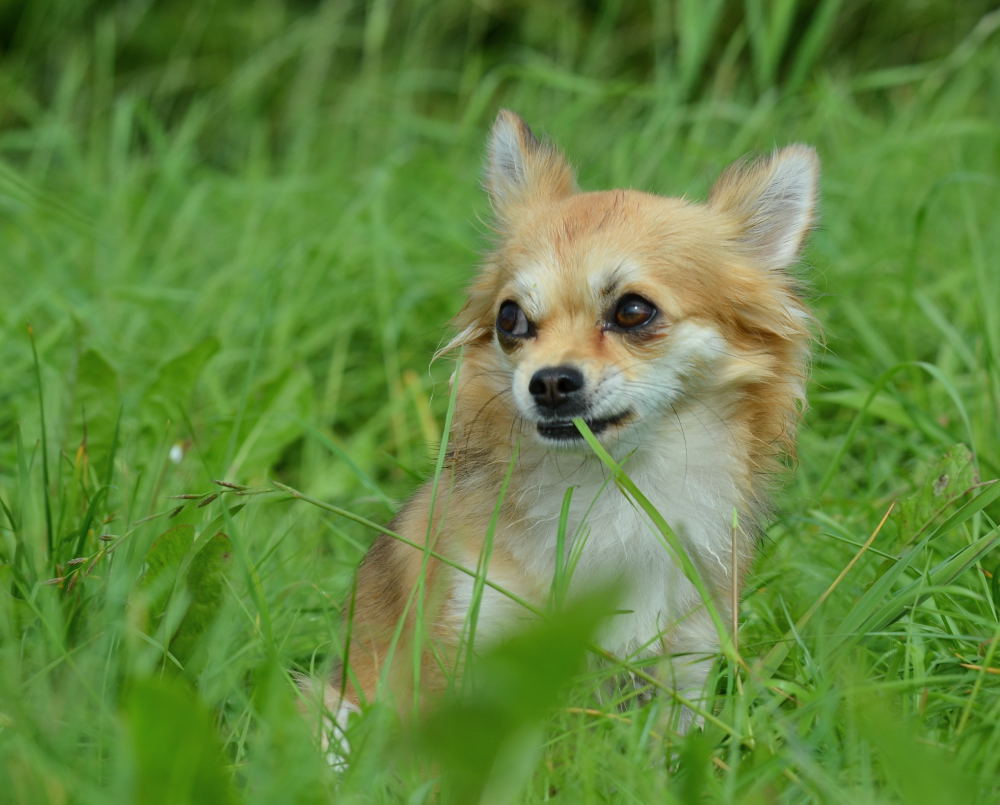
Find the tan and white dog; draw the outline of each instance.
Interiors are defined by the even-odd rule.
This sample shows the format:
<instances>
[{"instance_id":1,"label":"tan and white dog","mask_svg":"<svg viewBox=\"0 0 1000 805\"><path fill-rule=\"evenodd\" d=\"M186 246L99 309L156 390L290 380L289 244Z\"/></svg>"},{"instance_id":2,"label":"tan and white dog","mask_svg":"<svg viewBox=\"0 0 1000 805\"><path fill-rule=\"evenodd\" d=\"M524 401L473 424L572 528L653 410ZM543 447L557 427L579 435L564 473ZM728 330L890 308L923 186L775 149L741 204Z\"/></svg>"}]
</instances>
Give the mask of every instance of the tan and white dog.
<instances>
[{"instance_id":1,"label":"tan and white dog","mask_svg":"<svg viewBox=\"0 0 1000 805\"><path fill-rule=\"evenodd\" d=\"M555 578L561 508L567 487L574 487L561 547L574 555L569 592L617 580L623 590L620 608L597 637L604 648L625 658L674 655L666 681L687 699L699 699L720 635L701 597L648 519L619 489L571 421L579 416L668 522L701 572L724 622L732 617L732 597L751 561L771 477L793 448L804 397L811 319L789 272L814 221L819 163L812 148L794 144L758 161L734 164L721 175L704 205L630 190L579 192L569 163L557 149L538 140L517 115L501 111L490 136L485 182L495 213L498 239L469 292L450 348L465 347L459 371L449 456L440 480L423 486L397 516L392 530L429 552L382 534L359 570L344 667L323 697L339 728L359 705L389 691L400 708L411 708L415 691L423 702L440 692L459 663L477 582L431 554L476 569L489 534L487 579L537 606L547 602ZM508 635L528 614L522 606L492 587L484 588L477 606L476 647ZM509 485L498 508L503 479L513 461Z\"/></svg>"}]
</instances>

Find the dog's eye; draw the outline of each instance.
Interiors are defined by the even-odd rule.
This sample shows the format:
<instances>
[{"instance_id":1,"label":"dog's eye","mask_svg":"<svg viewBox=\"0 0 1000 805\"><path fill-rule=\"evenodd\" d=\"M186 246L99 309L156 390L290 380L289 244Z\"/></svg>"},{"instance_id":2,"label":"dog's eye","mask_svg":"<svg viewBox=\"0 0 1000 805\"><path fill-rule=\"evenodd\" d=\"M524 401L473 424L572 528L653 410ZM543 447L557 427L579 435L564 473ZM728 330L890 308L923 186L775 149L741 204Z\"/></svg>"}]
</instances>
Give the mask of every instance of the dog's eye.
<instances>
[{"instance_id":1,"label":"dog's eye","mask_svg":"<svg viewBox=\"0 0 1000 805\"><path fill-rule=\"evenodd\" d=\"M497 329L508 336L519 337L531 336L533 328L522 309L513 301L507 300L500 305L496 322Z\"/></svg>"},{"instance_id":2,"label":"dog's eye","mask_svg":"<svg viewBox=\"0 0 1000 805\"><path fill-rule=\"evenodd\" d=\"M642 297L635 294L624 295L618 302L613 315L613 323L618 327L625 330L635 329L648 323L657 315L657 310L654 305Z\"/></svg>"}]
</instances>

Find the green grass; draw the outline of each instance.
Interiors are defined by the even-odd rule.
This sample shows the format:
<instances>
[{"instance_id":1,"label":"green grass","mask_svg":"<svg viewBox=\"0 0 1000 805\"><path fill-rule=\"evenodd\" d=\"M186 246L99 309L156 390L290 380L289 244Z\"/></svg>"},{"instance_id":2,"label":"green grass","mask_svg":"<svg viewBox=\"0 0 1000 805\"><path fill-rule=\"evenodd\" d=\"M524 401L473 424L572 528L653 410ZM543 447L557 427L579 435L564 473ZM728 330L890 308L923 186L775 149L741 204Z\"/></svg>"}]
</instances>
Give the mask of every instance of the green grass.
<instances>
[{"instance_id":1,"label":"green grass","mask_svg":"<svg viewBox=\"0 0 1000 805\"><path fill-rule=\"evenodd\" d=\"M0 7L0 324L0 791L13 802L454 802L995 802L1000 796L1000 483L1000 231L995 222L1000 199L1000 18L975 4L821 2L546 5L301 3L127 4L52 1ZM428 366L486 243L488 206L478 187L482 142L497 107L510 106L567 150L585 188L622 185L701 198L722 166L745 153L799 140L815 144L823 161L822 218L801 268L822 327L797 465L788 477L743 600L738 650L718 660L712 720L681 742L664 726L672 698L619 709L629 690L608 693L614 665L584 662L594 612L559 613L475 664L476 693L405 731L376 705L351 729L356 758L344 776L327 769L297 708L289 669L320 674L336 661L352 573L375 532L433 466L448 407L447 361Z\"/></svg>"}]
</instances>

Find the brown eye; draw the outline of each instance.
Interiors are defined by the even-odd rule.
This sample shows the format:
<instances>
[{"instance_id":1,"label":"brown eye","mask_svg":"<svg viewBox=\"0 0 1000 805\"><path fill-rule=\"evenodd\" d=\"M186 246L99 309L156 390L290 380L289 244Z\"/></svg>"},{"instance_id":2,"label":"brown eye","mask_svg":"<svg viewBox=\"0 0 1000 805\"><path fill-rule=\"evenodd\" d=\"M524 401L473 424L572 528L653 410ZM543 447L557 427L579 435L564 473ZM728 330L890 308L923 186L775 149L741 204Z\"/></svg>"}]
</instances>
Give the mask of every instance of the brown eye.
<instances>
[{"instance_id":1,"label":"brown eye","mask_svg":"<svg viewBox=\"0 0 1000 805\"><path fill-rule=\"evenodd\" d=\"M533 327L520 307L514 301L508 300L501 304L497 315L496 324L497 329L507 336L516 337L527 337L533 334Z\"/></svg>"},{"instance_id":2,"label":"brown eye","mask_svg":"<svg viewBox=\"0 0 1000 805\"><path fill-rule=\"evenodd\" d=\"M629 294L622 297L616 305L613 316L613 324L620 329L629 330L644 326L654 319L658 311L654 305L639 295Z\"/></svg>"}]
</instances>

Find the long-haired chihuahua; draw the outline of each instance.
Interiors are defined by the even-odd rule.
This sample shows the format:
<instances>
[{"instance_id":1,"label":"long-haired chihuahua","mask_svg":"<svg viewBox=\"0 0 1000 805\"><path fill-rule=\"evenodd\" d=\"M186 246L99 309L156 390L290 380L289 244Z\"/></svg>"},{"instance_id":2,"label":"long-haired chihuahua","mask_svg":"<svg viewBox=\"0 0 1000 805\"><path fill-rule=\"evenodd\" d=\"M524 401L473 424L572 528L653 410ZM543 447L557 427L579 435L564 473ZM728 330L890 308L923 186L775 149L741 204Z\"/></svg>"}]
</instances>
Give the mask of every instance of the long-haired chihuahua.
<instances>
[{"instance_id":1,"label":"long-haired chihuahua","mask_svg":"<svg viewBox=\"0 0 1000 805\"><path fill-rule=\"evenodd\" d=\"M332 722L328 744L340 758L346 746L337 733L361 704L389 693L402 708L441 692L460 663L471 610L476 613L476 647L499 641L530 616L518 599L542 606L549 598L560 559L573 555L567 594L614 582L621 592L618 605L596 638L605 650L633 660L664 656L664 683L696 705L720 644L719 621L730 623L735 596L752 558L773 475L792 451L803 403L810 342L810 315L789 272L814 221L819 162L812 148L793 144L759 160L734 163L720 176L704 204L631 190L581 192L562 152L535 137L518 115L501 110L489 139L485 178L498 236L470 289L449 348L463 348L445 472L417 491L365 558L358 575L343 666L324 691ZM643 508L609 479L609 469L580 433L579 418L667 522L703 581L697 585ZM480 568L488 586L453 567ZM681 730L697 718L684 709Z\"/></svg>"}]
</instances>

